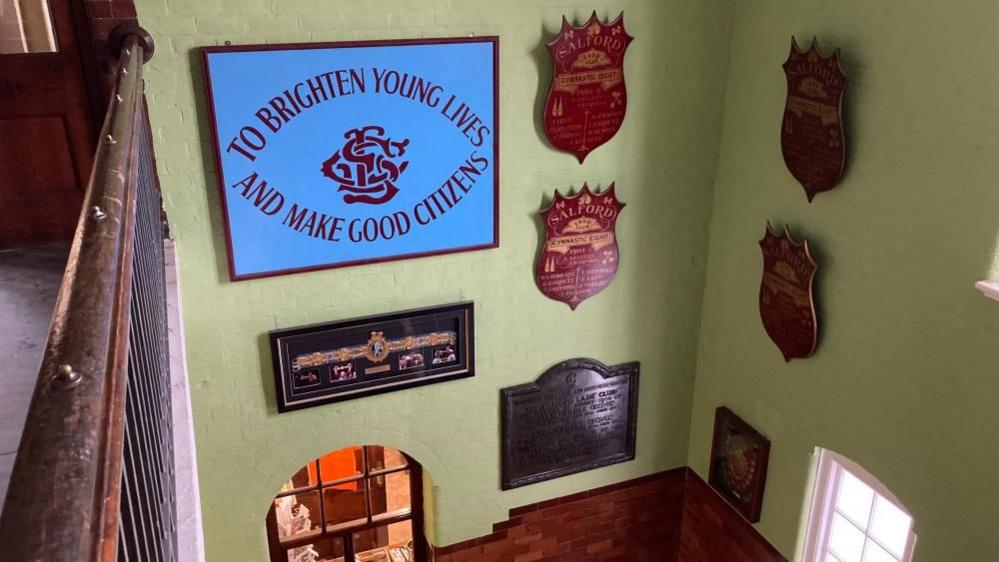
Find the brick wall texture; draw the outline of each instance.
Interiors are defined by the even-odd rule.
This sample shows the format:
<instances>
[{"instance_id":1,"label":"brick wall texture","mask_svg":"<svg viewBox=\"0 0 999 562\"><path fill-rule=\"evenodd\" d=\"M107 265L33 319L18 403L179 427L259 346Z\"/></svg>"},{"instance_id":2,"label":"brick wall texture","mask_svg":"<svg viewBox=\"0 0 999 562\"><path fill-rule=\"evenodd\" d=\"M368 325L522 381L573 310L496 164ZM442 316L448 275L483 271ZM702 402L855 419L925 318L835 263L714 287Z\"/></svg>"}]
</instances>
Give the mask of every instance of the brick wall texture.
<instances>
[{"instance_id":1,"label":"brick wall texture","mask_svg":"<svg viewBox=\"0 0 999 562\"><path fill-rule=\"evenodd\" d=\"M513 509L508 520L494 525L492 534L435 549L435 562L714 562L788 562L693 471L681 468Z\"/></svg>"},{"instance_id":2,"label":"brick wall texture","mask_svg":"<svg viewBox=\"0 0 999 562\"><path fill-rule=\"evenodd\" d=\"M120 23L136 20L136 9L133 0L84 0L84 4L88 17L93 23L94 36L105 41L110 31Z\"/></svg>"},{"instance_id":3,"label":"brick wall texture","mask_svg":"<svg viewBox=\"0 0 999 562\"><path fill-rule=\"evenodd\" d=\"M117 59L111 52L108 45L108 36L114 28L123 23L135 22L137 14L133 0L85 0L82 2L91 35L89 45L85 45L84 49L91 49L93 54L89 59L93 61L95 73L99 79L101 90L101 99L97 105L103 110L104 106L104 100L113 87L114 75L114 70Z\"/></svg>"}]
</instances>

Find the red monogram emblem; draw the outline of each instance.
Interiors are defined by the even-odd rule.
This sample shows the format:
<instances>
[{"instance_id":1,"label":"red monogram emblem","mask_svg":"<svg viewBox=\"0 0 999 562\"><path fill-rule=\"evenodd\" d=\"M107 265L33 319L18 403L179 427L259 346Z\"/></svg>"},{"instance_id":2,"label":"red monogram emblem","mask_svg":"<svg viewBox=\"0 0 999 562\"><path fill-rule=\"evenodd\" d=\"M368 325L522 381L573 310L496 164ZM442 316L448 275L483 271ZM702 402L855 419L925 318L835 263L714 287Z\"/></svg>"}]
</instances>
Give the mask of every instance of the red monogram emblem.
<instances>
[{"instance_id":1,"label":"red monogram emblem","mask_svg":"<svg viewBox=\"0 0 999 562\"><path fill-rule=\"evenodd\" d=\"M585 183L582 190L574 196L564 197L556 190L553 203L541 212L546 228L546 236L535 272L536 283L543 294L555 300L564 302L574 310L584 300L598 293L610 284L617 272L619 256L615 230L617 218L624 205L616 199L613 183L604 193L591 193Z\"/></svg>"},{"instance_id":2,"label":"red monogram emblem","mask_svg":"<svg viewBox=\"0 0 999 562\"><path fill-rule=\"evenodd\" d=\"M588 21L581 27L571 26L564 17L560 34L548 47L554 66L554 73L545 108L545 133L556 149L574 153L581 164L590 152L613 137L623 122L627 101L623 65L625 52L632 39L624 30L623 13L614 21L606 25L600 23L595 11Z\"/></svg>"},{"instance_id":3,"label":"red monogram emblem","mask_svg":"<svg viewBox=\"0 0 999 562\"><path fill-rule=\"evenodd\" d=\"M399 190L395 183L408 166L408 161L398 161L405 153L410 140L393 141L385 136L385 130L381 127L373 125L350 130L344 134L347 143L323 163L322 170L323 174L339 184L338 191L347 193L342 198L346 204L358 203L381 204L391 200Z\"/></svg>"}]
</instances>

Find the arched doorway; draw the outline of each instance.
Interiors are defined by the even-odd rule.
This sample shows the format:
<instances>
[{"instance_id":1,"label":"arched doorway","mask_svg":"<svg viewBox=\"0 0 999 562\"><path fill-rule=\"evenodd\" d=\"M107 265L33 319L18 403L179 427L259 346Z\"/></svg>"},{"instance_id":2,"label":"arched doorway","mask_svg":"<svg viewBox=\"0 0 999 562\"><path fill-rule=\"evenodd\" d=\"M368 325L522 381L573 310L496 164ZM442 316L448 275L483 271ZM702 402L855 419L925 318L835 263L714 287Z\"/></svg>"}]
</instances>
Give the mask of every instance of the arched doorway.
<instances>
[{"instance_id":1,"label":"arched doorway","mask_svg":"<svg viewBox=\"0 0 999 562\"><path fill-rule=\"evenodd\" d=\"M266 525L272 562L422 562L426 561L423 528L422 473L418 463L401 451L385 447L368 445L350 447L329 453L306 464L282 486L269 510Z\"/></svg>"}]
</instances>

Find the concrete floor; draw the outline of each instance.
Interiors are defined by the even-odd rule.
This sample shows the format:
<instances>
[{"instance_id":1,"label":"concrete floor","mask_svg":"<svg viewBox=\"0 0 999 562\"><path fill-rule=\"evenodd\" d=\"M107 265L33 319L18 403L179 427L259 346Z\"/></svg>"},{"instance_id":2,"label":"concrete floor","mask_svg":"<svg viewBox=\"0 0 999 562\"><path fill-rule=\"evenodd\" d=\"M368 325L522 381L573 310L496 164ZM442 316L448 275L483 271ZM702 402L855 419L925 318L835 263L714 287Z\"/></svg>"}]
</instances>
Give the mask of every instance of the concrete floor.
<instances>
[{"instance_id":1,"label":"concrete floor","mask_svg":"<svg viewBox=\"0 0 999 562\"><path fill-rule=\"evenodd\" d=\"M5 498L25 419L35 385L56 299L70 247L67 243L16 250L0 251L0 507ZM175 253L172 241L167 241L165 246L170 354L171 384L177 502L178 562L205 562L193 426L183 340L182 316Z\"/></svg>"},{"instance_id":2,"label":"concrete floor","mask_svg":"<svg viewBox=\"0 0 999 562\"><path fill-rule=\"evenodd\" d=\"M31 398L34 389L56 299L66 263L69 247L68 243L23 249L0 251L0 506L5 498L10 476Z\"/></svg>"}]
</instances>

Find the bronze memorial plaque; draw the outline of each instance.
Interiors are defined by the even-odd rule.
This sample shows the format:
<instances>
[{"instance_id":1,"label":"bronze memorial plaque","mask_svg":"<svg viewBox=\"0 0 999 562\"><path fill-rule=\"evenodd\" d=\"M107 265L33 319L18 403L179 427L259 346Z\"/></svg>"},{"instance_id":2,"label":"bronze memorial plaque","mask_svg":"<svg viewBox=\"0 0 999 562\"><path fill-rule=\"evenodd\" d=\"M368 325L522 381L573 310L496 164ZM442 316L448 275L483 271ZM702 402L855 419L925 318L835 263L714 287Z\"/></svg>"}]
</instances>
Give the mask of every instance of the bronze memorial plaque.
<instances>
[{"instance_id":1,"label":"bronze memorial plaque","mask_svg":"<svg viewBox=\"0 0 999 562\"><path fill-rule=\"evenodd\" d=\"M535 382L501 389L502 416L502 486L505 490L634 459L637 418L639 363L635 362L609 367L593 359L577 358L562 362L547 370Z\"/></svg>"},{"instance_id":2,"label":"bronze memorial plaque","mask_svg":"<svg viewBox=\"0 0 999 562\"><path fill-rule=\"evenodd\" d=\"M624 205L616 197L613 183L605 192L593 193L585 183L580 192L567 198L556 191L552 203L540 212L547 232L535 269L535 280L540 291L551 299L564 302L573 310L583 301L606 288L614 278L618 269L619 255L616 234L616 221Z\"/></svg>"},{"instance_id":3,"label":"bronze memorial plaque","mask_svg":"<svg viewBox=\"0 0 999 562\"><path fill-rule=\"evenodd\" d=\"M619 129L624 119L627 101L623 63L626 50L633 38L624 29L623 12L610 24L602 24L595 11L583 26L572 26L564 16L562 27L556 39L547 45L553 64L554 72L545 107L544 122L546 135L556 149L573 153L581 164L591 151L611 139Z\"/></svg>"},{"instance_id":4,"label":"bronze memorial plaque","mask_svg":"<svg viewBox=\"0 0 999 562\"><path fill-rule=\"evenodd\" d=\"M846 159L843 117L843 100L847 79L841 64L838 48L830 57L823 57L815 38L807 51L802 51L793 37L790 56L783 66L787 79L787 97L782 126L781 141L782 153L788 169L804 188L810 202L817 193L833 189L838 185L844 173Z\"/></svg>"},{"instance_id":5,"label":"bronze memorial plaque","mask_svg":"<svg viewBox=\"0 0 999 562\"><path fill-rule=\"evenodd\" d=\"M818 322L813 297L813 282L818 266L810 255L807 240L797 244L786 227L783 235L777 235L768 222L765 237L759 242L763 256L763 274L759 297L760 314L765 330L781 351L786 361L810 356L815 350L818 342Z\"/></svg>"}]
</instances>

